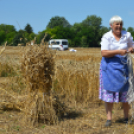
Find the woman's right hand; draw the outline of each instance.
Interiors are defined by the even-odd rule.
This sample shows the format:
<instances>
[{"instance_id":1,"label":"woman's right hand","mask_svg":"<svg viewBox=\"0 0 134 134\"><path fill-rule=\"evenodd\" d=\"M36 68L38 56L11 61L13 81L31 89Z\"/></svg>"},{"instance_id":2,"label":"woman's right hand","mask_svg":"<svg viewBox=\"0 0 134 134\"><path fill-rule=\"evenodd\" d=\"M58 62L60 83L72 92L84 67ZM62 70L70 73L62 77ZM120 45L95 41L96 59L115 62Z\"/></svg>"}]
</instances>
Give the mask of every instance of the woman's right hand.
<instances>
[{"instance_id":1,"label":"woman's right hand","mask_svg":"<svg viewBox=\"0 0 134 134\"><path fill-rule=\"evenodd\" d=\"M127 50L122 50L124 49L120 50L103 50L101 51L102 57L106 57L107 58L112 57L118 54L118 55L122 55L122 56L126 54L127 52Z\"/></svg>"},{"instance_id":2,"label":"woman's right hand","mask_svg":"<svg viewBox=\"0 0 134 134\"><path fill-rule=\"evenodd\" d=\"M124 55L127 53L127 50L118 50L120 51L119 54L123 56Z\"/></svg>"}]
</instances>

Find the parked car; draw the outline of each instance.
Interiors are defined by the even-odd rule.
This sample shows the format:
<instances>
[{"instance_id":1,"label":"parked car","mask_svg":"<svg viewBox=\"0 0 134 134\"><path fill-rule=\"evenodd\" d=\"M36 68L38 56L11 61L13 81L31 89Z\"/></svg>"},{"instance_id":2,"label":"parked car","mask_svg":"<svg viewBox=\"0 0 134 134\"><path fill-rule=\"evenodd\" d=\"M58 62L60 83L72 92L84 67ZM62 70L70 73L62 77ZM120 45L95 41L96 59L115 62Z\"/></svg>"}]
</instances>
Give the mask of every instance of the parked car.
<instances>
[{"instance_id":1,"label":"parked car","mask_svg":"<svg viewBox=\"0 0 134 134\"><path fill-rule=\"evenodd\" d=\"M64 50L68 50L69 44L67 39L51 39L49 42L49 48L50 48L62 51Z\"/></svg>"}]
</instances>

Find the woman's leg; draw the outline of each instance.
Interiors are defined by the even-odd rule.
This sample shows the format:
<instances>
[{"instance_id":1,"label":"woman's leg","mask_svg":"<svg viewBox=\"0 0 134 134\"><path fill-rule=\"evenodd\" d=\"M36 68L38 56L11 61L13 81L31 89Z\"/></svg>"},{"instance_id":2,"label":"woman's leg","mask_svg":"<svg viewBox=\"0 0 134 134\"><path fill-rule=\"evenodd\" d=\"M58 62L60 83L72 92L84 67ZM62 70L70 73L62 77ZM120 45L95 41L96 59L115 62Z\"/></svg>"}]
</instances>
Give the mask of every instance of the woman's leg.
<instances>
[{"instance_id":1,"label":"woman's leg","mask_svg":"<svg viewBox=\"0 0 134 134\"><path fill-rule=\"evenodd\" d=\"M112 120L112 113L113 103L107 102L105 102L106 113L107 115L107 120Z\"/></svg>"},{"instance_id":2,"label":"woman's leg","mask_svg":"<svg viewBox=\"0 0 134 134\"><path fill-rule=\"evenodd\" d=\"M129 106L128 102L123 102L123 106L124 114L124 119L127 119L129 114Z\"/></svg>"}]
</instances>

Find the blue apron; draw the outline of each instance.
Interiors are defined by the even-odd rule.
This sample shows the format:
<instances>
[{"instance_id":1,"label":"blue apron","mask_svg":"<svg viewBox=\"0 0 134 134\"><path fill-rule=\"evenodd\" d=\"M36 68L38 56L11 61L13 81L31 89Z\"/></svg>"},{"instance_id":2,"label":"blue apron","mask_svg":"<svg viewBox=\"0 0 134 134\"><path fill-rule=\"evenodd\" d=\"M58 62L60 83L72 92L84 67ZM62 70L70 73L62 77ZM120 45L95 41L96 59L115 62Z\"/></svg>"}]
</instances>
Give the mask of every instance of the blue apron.
<instances>
[{"instance_id":1,"label":"blue apron","mask_svg":"<svg viewBox=\"0 0 134 134\"><path fill-rule=\"evenodd\" d=\"M123 92L128 90L129 83L128 82L128 71L127 60L127 56L116 55L116 56L108 58L102 57L101 64L102 73L103 87L104 89L109 91L116 92Z\"/></svg>"}]
</instances>

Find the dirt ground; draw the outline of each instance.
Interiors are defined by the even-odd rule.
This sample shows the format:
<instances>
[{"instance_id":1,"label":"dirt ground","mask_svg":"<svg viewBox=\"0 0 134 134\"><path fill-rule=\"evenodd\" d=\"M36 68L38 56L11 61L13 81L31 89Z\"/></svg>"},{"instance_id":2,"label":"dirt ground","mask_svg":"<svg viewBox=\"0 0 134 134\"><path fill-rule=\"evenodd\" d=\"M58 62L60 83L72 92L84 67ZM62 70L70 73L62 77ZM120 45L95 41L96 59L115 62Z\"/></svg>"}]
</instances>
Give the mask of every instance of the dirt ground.
<instances>
[{"instance_id":1,"label":"dirt ground","mask_svg":"<svg viewBox=\"0 0 134 134\"><path fill-rule=\"evenodd\" d=\"M72 101L72 96L68 96L71 94L66 94L66 98L63 97L61 100L66 106L68 110L68 112L60 119L56 125L47 125L43 123L39 123L39 127L28 127L26 123L24 124L22 121L25 115L21 111L13 110L0 110L0 134L134 134L134 124L127 124L119 123L118 120L122 118L123 118L123 111L120 103L114 104L113 113L113 121L112 126L108 128L104 127L104 125L106 121L106 116L104 103L98 99L94 101L90 100L85 101ZM72 70L72 68L75 70L81 70L84 72L83 70L90 70L94 68L95 72L96 70L96 75L98 75L99 69L99 63L101 58L100 49L98 48L85 49L83 48L74 48L78 51L77 52L73 52L67 51L64 52L60 51L56 52L56 63L55 63L57 68L61 66L67 70ZM7 47L5 51L1 56L0 61L2 65L5 62L11 62L11 64L15 66L16 64L19 65L19 61L20 53L23 53L23 47ZM12 78L13 77L0 77L0 87L1 89L5 89L7 92L12 94L11 85L11 84L15 82ZM92 64L92 60L90 60L92 56L97 57L97 58L93 60L99 60L94 65ZM15 92L19 91L19 87L15 90ZM98 93L99 93L99 89L94 89ZM130 112L130 114L130 120L132 117ZM12 61L10 60L13 59ZM132 110L131 108L130 111Z\"/></svg>"}]
</instances>

